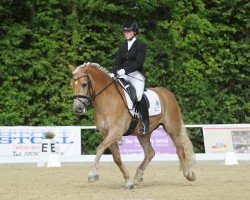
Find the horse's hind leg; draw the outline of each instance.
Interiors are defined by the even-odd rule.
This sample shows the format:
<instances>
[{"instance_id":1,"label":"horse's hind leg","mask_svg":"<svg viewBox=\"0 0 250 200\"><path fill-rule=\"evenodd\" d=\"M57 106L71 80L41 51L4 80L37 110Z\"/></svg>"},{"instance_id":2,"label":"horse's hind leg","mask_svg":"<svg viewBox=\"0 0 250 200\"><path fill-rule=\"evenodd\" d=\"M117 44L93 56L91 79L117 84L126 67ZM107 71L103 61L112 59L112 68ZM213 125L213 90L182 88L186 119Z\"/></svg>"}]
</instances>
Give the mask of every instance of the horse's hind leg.
<instances>
[{"instance_id":1,"label":"horse's hind leg","mask_svg":"<svg viewBox=\"0 0 250 200\"><path fill-rule=\"evenodd\" d=\"M190 181L194 181L196 178L195 174L189 169L191 168L194 161L194 156L193 147L191 142L186 133L186 130L182 122L181 121L181 125L173 126L166 128L166 125L164 125L164 127L165 131L169 134L173 141L176 147L178 158L179 156L180 165L180 169L184 170L183 171L183 175Z\"/></svg>"},{"instance_id":2,"label":"horse's hind leg","mask_svg":"<svg viewBox=\"0 0 250 200\"><path fill-rule=\"evenodd\" d=\"M128 189L133 189L134 187L134 186L131 180L130 179L130 175L128 171L123 164L121 158L118 145L116 141L115 143L111 144L109 148L111 151L114 161L120 169L120 170L122 173L124 177L126 183L125 188Z\"/></svg>"},{"instance_id":3,"label":"horse's hind leg","mask_svg":"<svg viewBox=\"0 0 250 200\"><path fill-rule=\"evenodd\" d=\"M144 171L148 165L155 155L154 149L152 147L150 140L150 133L148 133L145 135L137 136L138 140L144 151L144 159L140 166L137 169L134 179L139 182L142 182L143 180L143 175Z\"/></svg>"}]
</instances>

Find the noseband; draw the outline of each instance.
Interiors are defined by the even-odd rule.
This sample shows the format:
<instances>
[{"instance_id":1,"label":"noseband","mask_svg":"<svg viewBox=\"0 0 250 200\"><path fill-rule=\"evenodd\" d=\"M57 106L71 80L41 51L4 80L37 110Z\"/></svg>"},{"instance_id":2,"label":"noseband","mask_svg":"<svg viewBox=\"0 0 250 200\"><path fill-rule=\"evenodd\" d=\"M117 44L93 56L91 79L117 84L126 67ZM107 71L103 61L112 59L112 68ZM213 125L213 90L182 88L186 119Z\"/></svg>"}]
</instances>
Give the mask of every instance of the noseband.
<instances>
[{"instance_id":1,"label":"noseband","mask_svg":"<svg viewBox=\"0 0 250 200\"><path fill-rule=\"evenodd\" d=\"M77 99L78 100L86 107L88 107L92 100L90 97L82 95L75 95L74 94L73 99ZM81 98L86 99L87 99L87 103L83 102L81 99Z\"/></svg>"},{"instance_id":2,"label":"noseband","mask_svg":"<svg viewBox=\"0 0 250 200\"><path fill-rule=\"evenodd\" d=\"M89 87L88 85L88 90L87 94L90 94L89 96L83 95L75 95L74 94L73 99L77 99L78 100L87 108L94 99L104 91L111 85L113 84L115 79L112 78L112 82L105 87L99 92L95 95L92 94L94 92L90 92L90 89L92 89L92 87L91 87L92 85L88 75L84 75L82 76L77 78L73 78L71 79L78 80L83 77L88 77ZM81 98L83 99L87 99L87 103L86 103L81 100ZM91 90L92 91L94 90Z\"/></svg>"}]
</instances>

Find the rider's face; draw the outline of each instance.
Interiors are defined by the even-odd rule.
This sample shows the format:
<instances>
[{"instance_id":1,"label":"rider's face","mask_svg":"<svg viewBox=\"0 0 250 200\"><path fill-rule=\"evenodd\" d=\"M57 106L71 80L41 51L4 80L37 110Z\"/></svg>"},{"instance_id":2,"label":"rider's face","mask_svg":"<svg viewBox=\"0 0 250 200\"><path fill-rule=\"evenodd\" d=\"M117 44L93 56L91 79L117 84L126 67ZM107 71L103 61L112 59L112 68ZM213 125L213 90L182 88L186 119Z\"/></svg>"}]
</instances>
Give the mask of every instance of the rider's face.
<instances>
[{"instance_id":1,"label":"rider's face","mask_svg":"<svg viewBox=\"0 0 250 200\"><path fill-rule=\"evenodd\" d=\"M133 31L124 31L124 33L126 40L129 40L135 36L135 32Z\"/></svg>"}]
</instances>

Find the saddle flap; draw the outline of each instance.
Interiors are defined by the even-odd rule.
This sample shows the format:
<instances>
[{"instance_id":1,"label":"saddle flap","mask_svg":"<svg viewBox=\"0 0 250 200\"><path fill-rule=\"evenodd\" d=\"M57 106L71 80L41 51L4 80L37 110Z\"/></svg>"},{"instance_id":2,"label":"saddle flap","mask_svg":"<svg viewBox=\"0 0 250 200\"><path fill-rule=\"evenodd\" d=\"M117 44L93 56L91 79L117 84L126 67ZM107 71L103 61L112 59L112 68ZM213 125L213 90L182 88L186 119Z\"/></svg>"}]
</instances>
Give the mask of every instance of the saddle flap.
<instances>
[{"instance_id":1,"label":"saddle flap","mask_svg":"<svg viewBox=\"0 0 250 200\"><path fill-rule=\"evenodd\" d=\"M157 115L161 113L161 105L159 97L153 90L148 89L144 92L143 96L144 95L147 97L145 98L149 113L149 116L152 116ZM126 90L125 92L125 88L123 88L125 95L128 107L129 110L132 116L137 115L138 115L138 113L134 106L136 101L132 101Z\"/></svg>"},{"instance_id":2,"label":"saddle flap","mask_svg":"<svg viewBox=\"0 0 250 200\"><path fill-rule=\"evenodd\" d=\"M125 93L127 93L133 103L133 106L137 101L137 99L135 87L129 82L124 79L120 78L122 79L118 79L119 82L123 89L124 89Z\"/></svg>"}]
</instances>

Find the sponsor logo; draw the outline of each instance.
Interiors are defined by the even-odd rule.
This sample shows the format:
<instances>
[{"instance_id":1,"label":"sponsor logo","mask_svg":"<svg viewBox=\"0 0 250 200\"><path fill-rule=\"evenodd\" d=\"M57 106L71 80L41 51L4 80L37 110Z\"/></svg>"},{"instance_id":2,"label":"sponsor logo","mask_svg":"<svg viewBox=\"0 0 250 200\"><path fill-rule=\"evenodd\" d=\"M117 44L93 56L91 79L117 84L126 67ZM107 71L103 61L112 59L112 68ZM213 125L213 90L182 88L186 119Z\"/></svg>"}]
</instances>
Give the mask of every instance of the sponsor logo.
<instances>
[{"instance_id":1,"label":"sponsor logo","mask_svg":"<svg viewBox=\"0 0 250 200\"><path fill-rule=\"evenodd\" d=\"M41 144L43 139L45 138L44 136L45 130L44 132L35 130L28 131L22 130L17 130L11 131L13 130L7 131L1 131L0 129L0 145L3 144ZM74 143L70 138L70 133L66 130L62 130L56 135L55 140L55 144L70 144Z\"/></svg>"},{"instance_id":2,"label":"sponsor logo","mask_svg":"<svg viewBox=\"0 0 250 200\"><path fill-rule=\"evenodd\" d=\"M216 142L215 145L211 146L212 149L223 149L227 148L227 145L222 142Z\"/></svg>"}]
</instances>

